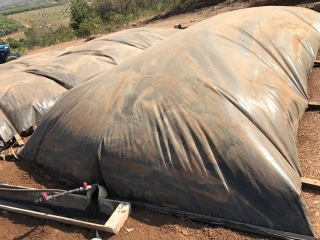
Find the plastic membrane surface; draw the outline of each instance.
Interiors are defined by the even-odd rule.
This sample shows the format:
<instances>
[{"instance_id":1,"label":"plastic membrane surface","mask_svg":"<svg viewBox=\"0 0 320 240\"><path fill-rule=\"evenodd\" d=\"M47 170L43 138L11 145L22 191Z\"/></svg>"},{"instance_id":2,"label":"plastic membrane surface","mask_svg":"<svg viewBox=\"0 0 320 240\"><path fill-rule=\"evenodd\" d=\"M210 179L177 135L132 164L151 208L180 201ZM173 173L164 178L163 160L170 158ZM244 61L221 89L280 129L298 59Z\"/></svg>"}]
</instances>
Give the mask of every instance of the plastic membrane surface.
<instances>
[{"instance_id":1,"label":"plastic membrane surface","mask_svg":"<svg viewBox=\"0 0 320 240\"><path fill-rule=\"evenodd\" d=\"M8 63L0 65L0 149L3 149L12 138L14 134L18 133L24 136L32 132L38 125L45 114L67 90L72 88L98 75L111 69L120 63L133 56L141 52L172 34L176 33L179 30L166 28L139 28L126 30L108 35L79 45L62 50L41 53L24 57Z\"/></svg>"},{"instance_id":2,"label":"plastic membrane surface","mask_svg":"<svg viewBox=\"0 0 320 240\"><path fill-rule=\"evenodd\" d=\"M77 183L88 182L105 184L109 191L109 196L179 209L195 213L311 236L313 232L304 203L300 198L301 184L301 174L296 148L296 138L299 122L307 106L307 80L320 45L320 15L312 10L290 7L263 7L240 10L215 16L169 37L155 46L67 92L63 98L51 108L21 153L22 158L35 160L37 164L63 179Z\"/></svg>"}]
</instances>

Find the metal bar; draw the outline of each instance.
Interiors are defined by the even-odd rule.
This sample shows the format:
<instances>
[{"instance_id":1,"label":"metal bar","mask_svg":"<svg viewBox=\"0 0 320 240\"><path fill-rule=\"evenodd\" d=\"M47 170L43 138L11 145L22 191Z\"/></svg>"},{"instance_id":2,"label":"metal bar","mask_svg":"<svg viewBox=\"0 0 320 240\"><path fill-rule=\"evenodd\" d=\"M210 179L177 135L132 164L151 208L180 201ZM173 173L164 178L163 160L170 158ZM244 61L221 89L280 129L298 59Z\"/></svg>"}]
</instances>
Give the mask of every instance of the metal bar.
<instances>
[{"instance_id":1,"label":"metal bar","mask_svg":"<svg viewBox=\"0 0 320 240\"><path fill-rule=\"evenodd\" d=\"M274 238L289 240L287 239L296 240L317 240L316 238L308 236L292 233L282 231L253 225L234 221L213 217L211 217L199 214L187 212L175 209L168 208L166 207L162 207L131 201L132 206L135 207L145 209L147 210L175 216L187 218L196 221L205 222L213 225L217 225L225 227L239 230L252 233L263 235L269 237L276 237Z\"/></svg>"}]
</instances>

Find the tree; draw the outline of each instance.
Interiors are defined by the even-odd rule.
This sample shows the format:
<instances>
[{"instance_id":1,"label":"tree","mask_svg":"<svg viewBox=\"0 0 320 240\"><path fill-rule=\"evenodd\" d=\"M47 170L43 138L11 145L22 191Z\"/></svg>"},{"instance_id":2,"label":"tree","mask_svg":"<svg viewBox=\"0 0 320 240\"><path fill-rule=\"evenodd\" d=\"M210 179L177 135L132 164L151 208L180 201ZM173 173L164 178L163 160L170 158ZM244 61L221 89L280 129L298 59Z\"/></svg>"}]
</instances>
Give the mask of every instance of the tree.
<instances>
[{"instance_id":1,"label":"tree","mask_svg":"<svg viewBox=\"0 0 320 240\"><path fill-rule=\"evenodd\" d=\"M129 16L133 16L138 19L140 13L147 10L158 11L162 11L168 9L176 4L176 0L93 0L92 6L95 11L101 18L104 22L112 21L118 17L122 17L127 20ZM179 0L182 2L187 0Z\"/></svg>"},{"instance_id":2,"label":"tree","mask_svg":"<svg viewBox=\"0 0 320 240\"><path fill-rule=\"evenodd\" d=\"M101 20L98 15L94 12L93 8L86 2L83 0L71 0L71 4L70 8L71 12L70 26L75 32L78 37L85 37L89 36L97 30L101 22Z\"/></svg>"},{"instance_id":3,"label":"tree","mask_svg":"<svg viewBox=\"0 0 320 240\"><path fill-rule=\"evenodd\" d=\"M108 21L116 14L121 14L121 13L117 7L116 2L113 0L95 0L92 2L92 6L95 11L104 21Z\"/></svg>"},{"instance_id":4,"label":"tree","mask_svg":"<svg viewBox=\"0 0 320 240\"><path fill-rule=\"evenodd\" d=\"M30 25L24 32L26 36L26 41L25 43L29 49L31 49L37 46L42 47L51 46L49 45L57 44L61 42L68 41L74 39L75 35L74 36L74 31L69 27L61 25L57 27L53 27L50 23L49 25L45 20L40 24L33 22Z\"/></svg>"},{"instance_id":5,"label":"tree","mask_svg":"<svg viewBox=\"0 0 320 240\"><path fill-rule=\"evenodd\" d=\"M95 11L102 19L103 20L107 22L114 18L117 15L121 15L125 17L129 14L134 13L135 0L95 0L92 2L92 6Z\"/></svg>"}]
</instances>

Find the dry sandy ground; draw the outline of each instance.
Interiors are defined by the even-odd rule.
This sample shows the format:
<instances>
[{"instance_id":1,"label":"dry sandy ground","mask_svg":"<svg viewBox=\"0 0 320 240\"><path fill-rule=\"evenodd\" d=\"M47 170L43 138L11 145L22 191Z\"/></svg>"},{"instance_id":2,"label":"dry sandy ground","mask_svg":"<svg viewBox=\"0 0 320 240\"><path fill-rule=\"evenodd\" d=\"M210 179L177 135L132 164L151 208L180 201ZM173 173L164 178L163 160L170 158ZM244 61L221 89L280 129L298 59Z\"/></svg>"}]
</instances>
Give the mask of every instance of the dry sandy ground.
<instances>
[{"instance_id":1,"label":"dry sandy ground","mask_svg":"<svg viewBox=\"0 0 320 240\"><path fill-rule=\"evenodd\" d=\"M243 240L248 239L271 239L262 236L211 226L161 214L138 209L133 209L131 216L126 222L119 235L104 234L100 233L102 239L122 240L131 239L225 239L239 239ZM50 221L46 221L12 213L0 212L0 239L90 239L95 237L95 231L66 225ZM320 150L319 146L320 140L320 132L316 128L320 122L320 116L319 112L307 112L303 117L298 134L298 152L301 163L301 168L304 176L317 179L320 179L320 161L319 163ZM19 185L38 188L66 188L68 187L54 180L43 171L31 162L12 160L7 161L0 161L0 183ZM221 4L188 13L154 21L147 24L141 22L135 23L138 27L142 26L159 27L172 27L177 24L184 26L190 26L202 20L221 13L247 7L249 1L243 2L227 1ZM320 236L320 197L319 192L305 189L301 195L307 206L316 236ZM320 101L320 83L316 80L320 79L320 68L314 70L311 75L309 83L309 95L311 101ZM28 55L40 52L61 49L82 43L85 39L81 39L70 42L53 46L43 49L39 49L29 53ZM301 6L310 6L310 4L301 4ZM133 228L133 231L128 232L127 229Z\"/></svg>"}]
</instances>

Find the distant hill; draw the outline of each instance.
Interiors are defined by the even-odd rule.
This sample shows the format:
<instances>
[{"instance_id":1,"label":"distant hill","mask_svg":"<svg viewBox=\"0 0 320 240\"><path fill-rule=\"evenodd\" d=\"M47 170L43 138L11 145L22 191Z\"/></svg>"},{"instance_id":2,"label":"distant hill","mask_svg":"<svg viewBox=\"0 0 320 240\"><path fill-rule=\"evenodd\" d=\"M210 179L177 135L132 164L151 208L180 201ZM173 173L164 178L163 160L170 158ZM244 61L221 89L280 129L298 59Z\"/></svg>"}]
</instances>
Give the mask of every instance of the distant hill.
<instances>
[{"instance_id":1,"label":"distant hill","mask_svg":"<svg viewBox=\"0 0 320 240\"><path fill-rule=\"evenodd\" d=\"M0 0L0 10L2 10L12 8L19 7L27 5L36 3L51 2L56 2L53 0L49 1L33 0Z\"/></svg>"}]
</instances>

